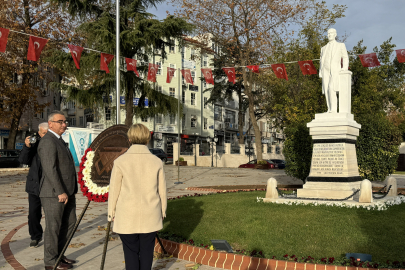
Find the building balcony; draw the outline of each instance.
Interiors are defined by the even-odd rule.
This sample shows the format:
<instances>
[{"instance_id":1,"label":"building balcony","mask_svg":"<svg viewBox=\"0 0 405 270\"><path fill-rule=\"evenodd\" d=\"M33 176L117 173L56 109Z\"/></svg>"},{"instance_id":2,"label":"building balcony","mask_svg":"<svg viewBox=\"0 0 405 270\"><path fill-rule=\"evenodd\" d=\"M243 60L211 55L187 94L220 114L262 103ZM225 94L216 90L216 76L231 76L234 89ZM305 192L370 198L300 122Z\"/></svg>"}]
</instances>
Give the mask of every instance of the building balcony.
<instances>
[{"instance_id":1,"label":"building balcony","mask_svg":"<svg viewBox=\"0 0 405 270\"><path fill-rule=\"evenodd\" d=\"M69 108L67 111L68 116L75 116L76 112L77 111L73 108Z\"/></svg>"}]
</instances>

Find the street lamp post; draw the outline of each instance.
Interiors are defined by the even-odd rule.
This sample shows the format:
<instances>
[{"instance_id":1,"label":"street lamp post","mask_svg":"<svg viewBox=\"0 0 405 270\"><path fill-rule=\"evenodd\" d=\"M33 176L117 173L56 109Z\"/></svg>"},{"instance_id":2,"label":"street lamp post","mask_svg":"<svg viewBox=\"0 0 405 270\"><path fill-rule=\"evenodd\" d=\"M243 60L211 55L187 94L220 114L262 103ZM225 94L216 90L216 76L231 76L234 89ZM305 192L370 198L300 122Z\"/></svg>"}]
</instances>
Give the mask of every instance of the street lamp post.
<instances>
[{"instance_id":1,"label":"street lamp post","mask_svg":"<svg viewBox=\"0 0 405 270\"><path fill-rule=\"evenodd\" d=\"M207 140L211 147L211 154L212 158L211 167L213 167L213 150L214 152L213 146L217 143L218 139L217 137L212 138L212 139L209 137L208 136Z\"/></svg>"}]
</instances>

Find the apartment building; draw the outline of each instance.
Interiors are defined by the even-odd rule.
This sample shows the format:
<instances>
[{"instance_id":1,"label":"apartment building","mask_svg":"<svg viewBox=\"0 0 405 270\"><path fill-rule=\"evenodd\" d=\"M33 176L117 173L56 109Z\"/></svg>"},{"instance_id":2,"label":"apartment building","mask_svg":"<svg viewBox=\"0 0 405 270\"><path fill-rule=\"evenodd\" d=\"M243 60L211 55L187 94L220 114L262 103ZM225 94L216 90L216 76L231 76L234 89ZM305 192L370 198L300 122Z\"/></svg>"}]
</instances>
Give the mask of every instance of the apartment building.
<instances>
[{"instance_id":1,"label":"apartment building","mask_svg":"<svg viewBox=\"0 0 405 270\"><path fill-rule=\"evenodd\" d=\"M214 67L210 65L219 48L211 41L207 48L194 39L184 38L185 46L180 46L177 40L172 40L172 45L167 50L167 59L162 59L158 50L151 58L153 62L159 66L156 78L156 83L152 83L157 91L178 99L183 106L183 113L180 117L180 129L181 139L180 152L182 156L192 155L196 144L199 144L199 155L205 155L210 154L210 146L206 138L218 137L216 151L223 152L225 148L225 143L230 143L235 149L239 147L238 139L239 135L238 127L239 103L236 93L231 101L227 101L221 104L206 104L210 96L210 92L203 91L212 86L206 84L200 68ZM161 148L171 157L173 153L173 143L178 141L178 115L156 115L155 117L145 118L134 117L132 122L145 124L153 133L152 139L148 146L150 148ZM115 125L115 97L110 95L110 99L103 108L99 108L95 114L99 115L98 122L106 127ZM265 148L271 153L276 153L276 146L277 141L275 133L269 131L269 122L266 118L259 122L262 133L262 142L271 146ZM249 142L254 143L255 139L253 127L247 135L249 123L248 114L244 112L244 132L246 149ZM187 84L180 72L181 69L190 69L194 84ZM126 116L124 108L125 102L124 97L120 97L121 111L121 124L123 124ZM177 69L170 83L166 83L168 67ZM139 98L134 98L134 105L138 106ZM145 99L145 106L148 106L148 99ZM140 61L138 65L148 65ZM281 154L280 146L277 153Z\"/></svg>"}]
</instances>

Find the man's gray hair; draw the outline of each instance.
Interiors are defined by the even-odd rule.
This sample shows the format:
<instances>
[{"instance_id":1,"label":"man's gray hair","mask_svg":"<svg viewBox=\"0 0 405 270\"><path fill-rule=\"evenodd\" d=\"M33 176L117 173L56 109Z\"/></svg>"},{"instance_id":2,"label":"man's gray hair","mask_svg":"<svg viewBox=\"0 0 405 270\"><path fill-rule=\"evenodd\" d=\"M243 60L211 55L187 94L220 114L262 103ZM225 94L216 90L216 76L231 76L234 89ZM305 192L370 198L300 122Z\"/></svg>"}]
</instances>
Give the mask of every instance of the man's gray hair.
<instances>
[{"instance_id":1,"label":"man's gray hair","mask_svg":"<svg viewBox=\"0 0 405 270\"><path fill-rule=\"evenodd\" d=\"M40 123L38 126L38 129L48 130L49 127L47 122L42 122L44 123Z\"/></svg>"},{"instance_id":2,"label":"man's gray hair","mask_svg":"<svg viewBox=\"0 0 405 270\"><path fill-rule=\"evenodd\" d=\"M48 121L52 121L54 116L57 115L63 115L64 117L64 113L61 111L54 110L56 111L52 111L51 114L48 115Z\"/></svg>"}]
</instances>

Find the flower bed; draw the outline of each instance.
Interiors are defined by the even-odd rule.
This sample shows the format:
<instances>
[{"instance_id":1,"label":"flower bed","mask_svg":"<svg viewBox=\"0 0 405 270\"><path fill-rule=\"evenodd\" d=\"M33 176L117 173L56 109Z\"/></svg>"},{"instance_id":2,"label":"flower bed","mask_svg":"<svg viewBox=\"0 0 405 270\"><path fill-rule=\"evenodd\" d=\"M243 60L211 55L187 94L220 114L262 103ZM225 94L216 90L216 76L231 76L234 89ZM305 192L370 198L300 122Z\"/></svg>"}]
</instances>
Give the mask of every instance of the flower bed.
<instances>
[{"instance_id":1,"label":"flower bed","mask_svg":"<svg viewBox=\"0 0 405 270\"><path fill-rule=\"evenodd\" d=\"M323 254L316 254L314 257L310 256L301 256L306 254L309 255L314 255L308 253L304 251L303 254L299 252L303 251L300 249L296 252L302 254L298 256L292 253L282 255L278 254L277 257L272 255L276 254L265 250L265 249L261 250L260 249L252 250L240 250L234 250L235 253L232 254L232 256L236 255L245 256L261 259L261 263L265 260L274 260L279 261L279 268L281 263L284 267L286 264L286 260L288 263L288 267L290 267L292 262L293 267L301 267L300 264L301 263L307 267L315 267L309 264L318 264L318 267L325 267L325 269L330 267L336 267L340 266L349 267L377 268L405 268L405 262L402 262L402 256L387 257L390 258L401 258L401 261L382 261L382 260L371 262L359 262L354 259L347 259L343 257L337 257L335 254L335 257L319 257ZM182 232L181 230L177 232L179 235L172 234L173 230L166 230L166 233L160 233L160 237L167 240L183 244L186 244L195 248L198 248L196 252L200 253L202 252L206 253L206 251L200 251L203 250L208 250L211 248L211 244L207 244L207 240L201 240L201 239L205 239L195 235L196 238L201 238L199 241L202 241L199 243L196 241L193 238L185 238L181 236ZM214 194L218 194L235 193L241 191L236 190L228 191L224 191L206 194L200 194L196 193L192 195L188 195L180 196L174 198L170 198L169 201L190 197L198 197L210 195ZM392 199L387 202L387 207L393 205L405 202L405 198L403 196L396 199ZM193 206L194 211L196 210L195 205L202 205L199 199L196 201L189 201ZM368 213L366 206L361 208L355 212L362 213ZM227 236L225 232L220 235L223 235L223 238L217 238L220 239L228 239L233 237ZM335 205L328 202L328 206L333 206L341 208L345 206L339 205ZM177 203L177 207L183 207L189 203ZM205 203L209 201L217 201L215 198L214 200L208 199L203 199ZM185 213L185 217L190 216L190 213L186 211ZM230 197L226 197L225 201L229 201ZM219 267L227 269L234 269L232 268L227 268L222 266ZM323 212L330 212L330 210L323 210ZM222 214L220 219L221 221L224 217ZM249 201L249 196L244 195ZM250 259L249 263L253 263L252 259ZM242 228L240 223L237 227ZM208 189L204 191L210 191L213 189ZM260 209L266 209L262 207L264 206L260 206ZM198 260L194 262L202 263ZM202 223L198 222L200 228L201 224ZM216 226L217 223L210 225ZM377 253L369 252L374 255ZM370 216L370 214L366 214L366 216ZM259 190L264 191L263 188ZM368 223L367 220L363 221ZM253 201L252 204L256 204ZM192 249L190 246L188 249ZM227 256L231 256L229 253ZM237 243L235 242L229 242L232 243ZM341 253L335 253L338 254L343 254ZM250 268L244 268L247 269L252 269ZM401 210L403 213L403 208ZM348 211L347 209L343 211ZM350 250L349 248L345 250ZM264 255L264 250L266 253ZM248 260L246 258L243 260ZM232 196L234 195L228 194ZM221 203L218 205L222 205ZM376 214L372 214L373 216ZM212 214L210 217L212 218Z\"/></svg>"}]
</instances>

